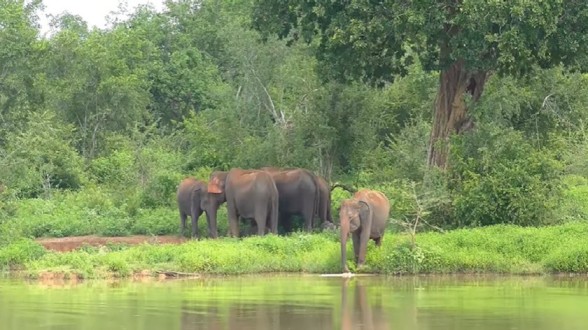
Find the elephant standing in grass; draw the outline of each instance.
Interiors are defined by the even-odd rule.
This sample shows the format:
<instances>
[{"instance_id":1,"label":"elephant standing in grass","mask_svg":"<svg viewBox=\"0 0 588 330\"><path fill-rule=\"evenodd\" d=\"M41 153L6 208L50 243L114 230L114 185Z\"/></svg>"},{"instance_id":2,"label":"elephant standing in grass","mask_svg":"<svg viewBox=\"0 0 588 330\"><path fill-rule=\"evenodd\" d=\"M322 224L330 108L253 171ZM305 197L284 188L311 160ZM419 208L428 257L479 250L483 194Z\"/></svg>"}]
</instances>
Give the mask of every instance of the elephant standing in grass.
<instances>
[{"instance_id":1,"label":"elephant standing in grass","mask_svg":"<svg viewBox=\"0 0 588 330\"><path fill-rule=\"evenodd\" d=\"M389 219L390 204L388 199L382 192L364 189L358 191L349 199L343 201L340 208L341 252L341 259L343 271L347 273L349 270L347 266L346 249L347 238L350 232L352 237L355 260L359 269L365 262L368 239L373 239L379 248Z\"/></svg>"},{"instance_id":2,"label":"elephant standing in grass","mask_svg":"<svg viewBox=\"0 0 588 330\"><path fill-rule=\"evenodd\" d=\"M187 216L191 216L192 232L192 238L199 238L198 227L198 220L204 211L205 207L207 191L207 186L205 182L196 179L192 177L188 177L181 181L177 190L177 201L180 214L180 236L182 236L186 227L186 222ZM208 228L210 237L214 238L218 237L216 222L212 223L207 215Z\"/></svg>"},{"instance_id":3,"label":"elephant standing in grass","mask_svg":"<svg viewBox=\"0 0 588 330\"><path fill-rule=\"evenodd\" d=\"M225 174L222 172L212 172L208 185L208 192L214 196L219 196L218 199L226 201L227 205L229 228L229 234L235 237L239 237L239 230L238 225L239 217L244 218L254 219L257 225L259 235L264 235L268 226L271 233L277 234L279 195L275 183L270 174L264 171L254 170L246 170L235 168ZM211 218L216 224L216 214Z\"/></svg>"},{"instance_id":4,"label":"elephant standing in grass","mask_svg":"<svg viewBox=\"0 0 588 330\"><path fill-rule=\"evenodd\" d=\"M331 216L331 192L328 184L326 180L308 170L301 168L285 168L271 167L267 166L260 169L272 174L280 195L280 221L286 227L286 231L290 231L290 226L291 222L286 217L296 214L300 215L304 220L306 230L310 231L313 227L315 215L319 217L327 227L334 227L333 220ZM309 215L310 203L314 198L314 206L312 215Z\"/></svg>"},{"instance_id":5,"label":"elephant standing in grass","mask_svg":"<svg viewBox=\"0 0 588 330\"><path fill-rule=\"evenodd\" d=\"M279 170L263 168L261 169L270 173L276 185L279 195L279 223L283 224L285 230L289 233L292 229L292 222L290 218L293 215L299 215L303 218L305 225L305 230L309 233L312 229L314 216L317 212L319 204L319 192L313 173L304 169L297 169Z\"/></svg>"}]
</instances>

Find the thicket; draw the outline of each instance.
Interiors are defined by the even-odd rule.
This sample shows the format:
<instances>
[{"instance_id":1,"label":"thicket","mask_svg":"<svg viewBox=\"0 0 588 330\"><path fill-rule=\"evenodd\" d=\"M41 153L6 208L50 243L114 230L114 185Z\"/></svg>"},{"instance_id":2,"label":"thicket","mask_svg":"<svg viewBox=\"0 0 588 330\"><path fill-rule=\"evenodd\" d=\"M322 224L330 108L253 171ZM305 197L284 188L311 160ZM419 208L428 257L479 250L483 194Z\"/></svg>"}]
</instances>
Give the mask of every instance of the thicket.
<instances>
[{"instance_id":1,"label":"thicket","mask_svg":"<svg viewBox=\"0 0 588 330\"><path fill-rule=\"evenodd\" d=\"M426 157L439 74L425 70L418 60L411 64L406 75L378 89L360 82L323 82L315 55L322 50L316 43L289 45L273 36L263 43L259 33L251 29L252 3L246 0L230 2L214 0L169 2L163 14L144 6L130 12L127 20L113 21L109 30L89 29L81 18L67 14L54 18L51 34L41 38L36 24L37 2L1 1L0 105L0 246L24 237L84 235L175 234L180 226L174 198L177 183L189 174L206 180L211 170L268 166L306 167L331 180L384 191L392 202L391 229L450 229L501 224L532 226L557 224L573 220L585 221L588 216L587 120L588 116L588 75L567 71L562 65L548 70L533 66L525 77L491 75L482 98L470 109L476 128L452 139L449 168L444 173L427 168ZM347 192L333 190L333 214ZM221 219L220 234L226 233L226 226Z\"/></svg>"}]
</instances>

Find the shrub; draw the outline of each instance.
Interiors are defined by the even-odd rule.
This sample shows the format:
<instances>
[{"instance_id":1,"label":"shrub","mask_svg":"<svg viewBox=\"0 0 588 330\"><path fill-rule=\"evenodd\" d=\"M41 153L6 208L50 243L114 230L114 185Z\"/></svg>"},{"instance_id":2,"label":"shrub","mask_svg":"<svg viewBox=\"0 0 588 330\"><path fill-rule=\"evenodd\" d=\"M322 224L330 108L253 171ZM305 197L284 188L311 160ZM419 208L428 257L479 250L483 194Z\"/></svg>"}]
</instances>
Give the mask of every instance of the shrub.
<instances>
[{"instance_id":1,"label":"shrub","mask_svg":"<svg viewBox=\"0 0 588 330\"><path fill-rule=\"evenodd\" d=\"M39 244L29 239L18 239L18 240L4 247L0 247L0 268L12 267L22 265L30 261L40 259L45 253L45 249Z\"/></svg>"},{"instance_id":2,"label":"shrub","mask_svg":"<svg viewBox=\"0 0 588 330\"><path fill-rule=\"evenodd\" d=\"M79 189L87 180L83 168L83 160L73 146L73 126L61 123L52 112L31 112L25 130L14 133L10 133L7 137L6 156L0 159L0 181L21 197L39 197L43 192L46 196L53 188L66 189Z\"/></svg>"},{"instance_id":3,"label":"shrub","mask_svg":"<svg viewBox=\"0 0 588 330\"><path fill-rule=\"evenodd\" d=\"M452 162L450 184L452 192L454 224L458 226L482 226L503 223L509 223L527 226L551 223L555 220L554 211L561 197L561 175L563 167L551 151L544 148L535 148L523 138L521 133L511 130L500 130L488 129L455 139L451 156Z\"/></svg>"},{"instance_id":4,"label":"shrub","mask_svg":"<svg viewBox=\"0 0 588 330\"><path fill-rule=\"evenodd\" d=\"M560 217L564 220L588 220L588 179L584 177L576 175L569 175L563 178L564 189L560 212Z\"/></svg>"}]
</instances>

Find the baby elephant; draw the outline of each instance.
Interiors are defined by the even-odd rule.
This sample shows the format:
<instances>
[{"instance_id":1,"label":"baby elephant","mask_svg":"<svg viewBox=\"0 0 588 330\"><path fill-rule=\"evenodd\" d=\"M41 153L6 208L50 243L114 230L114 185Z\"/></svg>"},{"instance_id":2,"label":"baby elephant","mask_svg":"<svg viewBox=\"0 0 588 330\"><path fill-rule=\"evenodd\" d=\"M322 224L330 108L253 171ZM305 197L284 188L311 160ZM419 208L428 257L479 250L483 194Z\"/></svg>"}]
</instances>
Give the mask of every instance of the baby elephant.
<instances>
[{"instance_id":1,"label":"baby elephant","mask_svg":"<svg viewBox=\"0 0 588 330\"><path fill-rule=\"evenodd\" d=\"M378 247L381 245L381 241L384 234L389 217L390 204L386 196L382 192L371 190L363 189L356 192L351 199L344 200L341 205L340 212L341 248L342 268L345 273L349 272L346 262L346 244L349 233L351 233L355 258L358 267L364 265L368 240L373 239Z\"/></svg>"}]
</instances>

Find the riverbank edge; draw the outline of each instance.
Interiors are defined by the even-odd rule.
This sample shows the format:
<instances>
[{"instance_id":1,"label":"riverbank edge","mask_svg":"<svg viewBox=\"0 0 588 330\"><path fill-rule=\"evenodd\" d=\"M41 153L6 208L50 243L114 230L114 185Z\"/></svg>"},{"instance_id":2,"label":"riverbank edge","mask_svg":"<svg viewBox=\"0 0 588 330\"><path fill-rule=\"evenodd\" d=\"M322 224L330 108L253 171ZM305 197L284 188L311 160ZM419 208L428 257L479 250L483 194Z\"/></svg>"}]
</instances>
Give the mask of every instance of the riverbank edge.
<instances>
[{"instance_id":1,"label":"riverbank edge","mask_svg":"<svg viewBox=\"0 0 588 330\"><path fill-rule=\"evenodd\" d=\"M457 273L398 274L377 274L365 273L333 274L324 274L301 272L282 272L260 273L228 274L168 274L156 271L145 271L136 272L129 276L122 277L112 272L103 277L91 278L85 278L74 272L53 272L49 271L40 273L33 276L25 271L12 271L0 273L0 279L8 280L23 281L51 286L73 286L84 283L161 283L171 281L209 280L253 278L298 277L327 278L338 278L344 280L350 280L356 278L379 278L399 280L423 279L438 279L442 280L455 279L464 281L479 280L490 280L514 278L573 279L588 279L588 273L528 273L522 274L482 272Z\"/></svg>"},{"instance_id":2,"label":"riverbank edge","mask_svg":"<svg viewBox=\"0 0 588 330\"><path fill-rule=\"evenodd\" d=\"M33 239L19 239L0 248L0 266L12 276L31 279L48 278L106 279L111 278L171 278L204 276L281 273L304 274L341 274L340 244L337 231L316 233L296 233L286 236L255 236L238 239L230 238L190 240L177 244L157 244L145 242L135 245L84 246L69 252L48 251ZM570 274L588 274L588 222L576 222L555 226L537 228L504 225L439 232L420 233L414 236L404 233L387 233L380 248L369 242L365 267L356 270L352 261L352 243L347 244L347 263L354 274L404 275L441 274L498 274L521 275Z\"/></svg>"}]
</instances>

